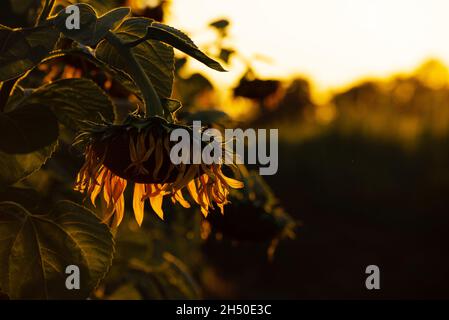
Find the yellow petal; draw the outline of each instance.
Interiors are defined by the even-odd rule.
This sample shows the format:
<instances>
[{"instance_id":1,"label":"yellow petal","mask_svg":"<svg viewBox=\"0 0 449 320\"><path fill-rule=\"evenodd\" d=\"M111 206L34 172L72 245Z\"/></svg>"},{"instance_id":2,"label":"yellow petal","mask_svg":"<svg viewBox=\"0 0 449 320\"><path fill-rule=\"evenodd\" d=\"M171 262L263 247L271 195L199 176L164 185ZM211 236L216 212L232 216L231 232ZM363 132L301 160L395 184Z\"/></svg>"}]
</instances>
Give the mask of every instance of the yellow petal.
<instances>
[{"instance_id":1,"label":"yellow petal","mask_svg":"<svg viewBox=\"0 0 449 320\"><path fill-rule=\"evenodd\" d=\"M162 209L163 195L160 193L152 197L150 197L150 203L152 208L159 217L163 220L164 218L164 214Z\"/></svg>"},{"instance_id":2,"label":"yellow petal","mask_svg":"<svg viewBox=\"0 0 449 320\"><path fill-rule=\"evenodd\" d=\"M111 195L112 201L113 203L117 202L119 198L121 195L121 186L119 178L115 176L113 176L113 177L111 180L111 191L112 189Z\"/></svg>"},{"instance_id":3,"label":"yellow petal","mask_svg":"<svg viewBox=\"0 0 449 320\"><path fill-rule=\"evenodd\" d=\"M193 180L188 183L187 188L191 196L195 202L199 204L199 199L197 190L195 182L195 180Z\"/></svg>"},{"instance_id":4,"label":"yellow petal","mask_svg":"<svg viewBox=\"0 0 449 320\"><path fill-rule=\"evenodd\" d=\"M201 206L201 212L206 219L208 215L208 211L207 207L205 207Z\"/></svg>"},{"instance_id":5,"label":"yellow petal","mask_svg":"<svg viewBox=\"0 0 449 320\"><path fill-rule=\"evenodd\" d=\"M103 194L104 199L108 207L110 205L112 192L111 183L111 173L112 172L108 171L104 179L104 183Z\"/></svg>"},{"instance_id":6,"label":"yellow petal","mask_svg":"<svg viewBox=\"0 0 449 320\"><path fill-rule=\"evenodd\" d=\"M95 205L96 199L101 190L103 186L103 180L105 173L106 169L102 169L98 177L97 183L95 185L91 193L91 201L94 206L95 207L96 207L96 203Z\"/></svg>"},{"instance_id":7,"label":"yellow petal","mask_svg":"<svg viewBox=\"0 0 449 320\"><path fill-rule=\"evenodd\" d=\"M106 223L110 220L116 209L115 206L111 205L107 205L105 200L103 198L102 202L103 210L102 215L103 213L102 223Z\"/></svg>"},{"instance_id":8,"label":"yellow petal","mask_svg":"<svg viewBox=\"0 0 449 320\"><path fill-rule=\"evenodd\" d=\"M114 223L115 227L118 227L120 224L124 216L124 208L125 210L124 203L124 198L123 194L122 194L115 205L116 211L116 213L114 219Z\"/></svg>"},{"instance_id":9,"label":"yellow petal","mask_svg":"<svg viewBox=\"0 0 449 320\"><path fill-rule=\"evenodd\" d=\"M244 183L238 180L227 177L224 175L222 175L222 177L227 185L235 189L239 189L244 187Z\"/></svg>"},{"instance_id":10,"label":"yellow petal","mask_svg":"<svg viewBox=\"0 0 449 320\"><path fill-rule=\"evenodd\" d=\"M217 204L217 205L220 209L221 214L224 215L224 204Z\"/></svg>"},{"instance_id":11,"label":"yellow petal","mask_svg":"<svg viewBox=\"0 0 449 320\"><path fill-rule=\"evenodd\" d=\"M142 184L135 183L134 189L133 202L133 206L135 217L136 220L139 226L141 226L143 220L144 212L144 203L145 203L143 198L145 191L145 186L146 185Z\"/></svg>"},{"instance_id":12,"label":"yellow petal","mask_svg":"<svg viewBox=\"0 0 449 320\"><path fill-rule=\"evenodd\" d=\"M191 207L189 203L184 198L181 190L178 190L174 195L176 200L185 208L189 208Z\"/></svg>"}]
</instances>

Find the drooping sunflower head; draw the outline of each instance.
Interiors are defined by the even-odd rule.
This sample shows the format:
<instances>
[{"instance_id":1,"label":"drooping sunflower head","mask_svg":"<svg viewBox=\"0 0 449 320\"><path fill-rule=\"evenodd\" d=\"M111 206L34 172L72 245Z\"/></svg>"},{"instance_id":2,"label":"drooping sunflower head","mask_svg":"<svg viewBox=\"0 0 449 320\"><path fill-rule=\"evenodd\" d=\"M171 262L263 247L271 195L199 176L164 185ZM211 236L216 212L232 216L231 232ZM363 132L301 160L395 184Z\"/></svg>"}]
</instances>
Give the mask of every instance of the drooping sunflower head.
<instances>
[{"instance_id":1,"label":"drooping sunflower head","mask_svg":"<svg viewBox=\"0 0 449 320\"><path fill-rule=\"evenodd\" d=\"M124 192L128 184L134 184L133 210L139 226L143 220L145 200L149 200L151 207L159 217L163 219L162 203L164 196L170 197L174 203L178 203L188 209L191 205L183 196L183 189L187 189L191 197L200 207L203 215L207 216L209 210L218 207L223 214L224 205L228 203L229 188L243 188L242 182L226 177L222 171L222 164L203 164L181 163L176 165L171 161L170 152L175 142L170 141L170 136L173 130L180 128L192 132L192 128L168 122L164 119L157 117L142 119L131 115L122 125L115 125L106 123L92 126L79 135L78 142L82 142L85 146L85 162L78 175L76 183L76 190L88 194L94 206L98 196L102 193L105 220L113 219L112 226L118 226L122 220L124 213Z\"/></svg>"},{"instance_id":2,"label":"drooping sunflower head","mask_svg":"<svg viewBox=\"0 0 449 320\"><path fill-rule=\"evenodd\" d=\"M178 172L178 168L171 164L170 157L170 151L171 147L170 136L171 131L179 126L169 123L163 119L158 117L150 118L150 120L141 120L137 118L131 117L122 125L114 125L106 126L90 133L90 143L91 151L94 157L102 160L102 164L108 168L112 173L124 179L139 183L145 183L152 184L156 183L175 182Z\"/></svg>"}]
</instances>

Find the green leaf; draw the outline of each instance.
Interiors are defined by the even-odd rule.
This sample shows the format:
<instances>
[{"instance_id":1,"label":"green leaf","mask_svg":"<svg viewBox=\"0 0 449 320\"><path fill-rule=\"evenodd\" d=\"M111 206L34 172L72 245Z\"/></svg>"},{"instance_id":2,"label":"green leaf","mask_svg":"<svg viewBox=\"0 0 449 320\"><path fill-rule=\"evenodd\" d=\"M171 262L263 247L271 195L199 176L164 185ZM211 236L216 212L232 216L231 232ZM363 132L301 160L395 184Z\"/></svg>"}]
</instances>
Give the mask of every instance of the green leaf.
<instances>
[{"instance_id":1,"label":"green leaf","mask_svg":"<svg viewBox=\"0 0 449 320\"><path fill-rule=\"evenodd\" d=\"M11 202L0 203L0 233L2 237L0 244L0 288L13 299L80 299L87 298L92 291L104 277L112 262L113 250L113 239L108 227L104 224L89 210L72 202L64 201L58 203L49 215L37 215L31 213L17 203ZM65 271L68 265L75 265L79 267L80 273L80 290L68 290L65 285L67 275Z\"/></svg>"},{"instance_id":2,"label":"green leaf","mask_svg":"<svg viewBox=\"0 0 449 320\"><path fill-rule=\"evenodd\" d=\"M168 252L163 252L163 262L157 266L150 266L140 260L134 259L129 262L130 273L129 278L135 285L146 299L200 299L200 291L197 284L192 277L186 265L180 260Z\"/></svg>"},{"instance_id":3,"label":"green leaf","mask_svg":"<svg viewBox=\"0 0 449 320\"><path fill-rule=\"evenodd\" d=\"M129 283L128 283L121 286L117 289L110 295L107 298L107 300L143 300L142 296L138 290L137 290L133 284Z\"/></svg>"},{"instance_id":4,"label":"green leaf","mask_svg":"<svg viewBox=\"0 0 449 320\"><path fill-rule=\"evenodd\" d=\"M142 66L154 86L156 91L161 98L169 98L171 95L174 77L174 55L173 48L157 41L148 40L141 43L132 49L138 61ZM144 37L148 26L152 24L152 20L145 18L128 18L113 32L124 42L130 42ZM97 47L95 53L97 58L112 66L125 72L127 69L127 61L123 61L115 49L104 39Z\"/></svg>"},{"instance_id":5,"label":"green leaf","mask_svg":"<svg viewBox=\"0 0 449 320\"><path fill-rule=\"evenodd\" d=\"M117 8L106 13L101 17L97 17L97 14L94 8L90 5L81 3L80 4L73 5L78 7L80 12L80 29L68 29L66 23L71 14L67 13L65 9L60 11L54 20L54 23L58 30L67 37L88 46L96 46L114 26L117 23L124 19L130 12L130 8L120 7L122 8Z\"/></svg>"},{"instance_id":6,"label":"green leaf","mask_svg":"<svg viewBox=\"0 0 449 320\"><path fill-rule=\"evenodd\" d=\"M68 50L63 50L60 52L58 52L58 58L60 55L71 56L76 56L87 60L106 73L107 73L124 87L124 88L137 96L140 96L140 91L134 83L128 74L123 71L108 65L108 64L98 59L91 52L79 47L77 48L72 48Z\"/></svg>"},{"instance_id":7,"label":"green leaf","mask_svg":"<svg viewBox=\"0 0 449 320\"><path fill-rule=\"evenodd\" d=\"M114 25L115 25L120 22L126 17L130 14L131 10L129 7L119 7L121 8L116 8L106 13L100 17L98 19L98 28L97 33L100 34L106 34L106 32L112 29ZM101 38L105 37L103 35Z\"/></svg>"},{"instance_id":8,"label":"green leaf","mask_svg":"<svg viewBox=\"0 0 449 320\"><path fill-rule=\"evenodd\" d=\"M212 59L202 52L187 35L180 31L174 28L160 23L154 22L148 28L146 38L149 39L161 41L172 46L194 58L203 63L209 67L215 70L222 72L226 71L220 64L220 63Z\"/></svg>"},{"instance_id":9,"label":"green leaf","mask_svg":"<svg viewBox=\"0 0 449 320\"><path fill-rule=\"evenodd\" d=\"M84 78L78 78L76 79L66 79L58 80L37 89L23 101L26 103L38 103L48 105L55 114L59 121L68 127L76 131L83 127L82 121L88 120L99 123L103 118L112 122L114 118L113 106L111 101L104 91L91 80Z\"/></svg>"},{"instance_id":10,"label":"green leaf","mask_svg":"<svg viewBox=\"0 0 449 320\"><path fill-rule=\"evenodd\" d=\"M172 113L173 114L180 110L182 108L182 104L179 100L165 98L161 100L164 110L166 110L168 113Z\"/></svg>"},{"instance_id":11,"label":"green leaf","mask_svg":"<svg viewBox=\"0 0 449 320\"><path fill-rule=\"evenodd\" d=\"M163 254L164 263L164 267L161 271L161 274L170 287L171 285L175 291L179 293L183 298L192 299L198 299L200 296L200 292L199 288L197 284L191 275L186 265L179 259L173 255L167 252Z\"/></svg>"},{"instance_id":12,"label":"green leaf","mask_svg":"<svg viewBox=\"0 0 449 320\"><path fill-rule=\"evenodd\" d=\"M6 81L20 76L40 63L53 49L59 37L59 32L53 28L48 26L39 27L27 29L11 29L5 26L0 25L0 81Z\"/></svg>"},{"instance_id":13,"label":"green leaf","mask_svg":"<svg viewBox=\"0 0 449 320\"><path fill-rule=\"evenodd\" d=\"M26 154L43 148L52 144L57 140L59 133L58 123L56 118L52 111L47 106L39 104L27 104L17 108L12 111L4 113L0 113L0 151L10 154Z\"/></svg>"},{"instance_id":14,"label":"green leaf","mask_svg":"<svg viewBox=\"0 0 449 320\"><path fill-rule=\"evenodd\" d=\"M25 178L41 168L54 152L58 142L54 142L53 144L36 151L26 154L8 154L0 151L0 189L6 186L11 185Z\"/></svg>"}]
</instances>

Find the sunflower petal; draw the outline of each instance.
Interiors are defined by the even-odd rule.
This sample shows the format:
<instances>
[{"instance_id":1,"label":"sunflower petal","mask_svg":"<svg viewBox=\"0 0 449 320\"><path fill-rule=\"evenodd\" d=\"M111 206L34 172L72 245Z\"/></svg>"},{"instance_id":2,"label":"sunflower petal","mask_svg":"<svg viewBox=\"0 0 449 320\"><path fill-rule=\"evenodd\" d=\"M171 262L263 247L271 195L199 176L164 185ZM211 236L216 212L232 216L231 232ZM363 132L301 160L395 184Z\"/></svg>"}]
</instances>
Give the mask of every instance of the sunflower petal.
<instances>
[{"instance_id":1,"label":"sunflower petal","mask_svg":"<svg viewBox=\"0 0 449 320\"><path fill-rule=\"evenodd\" d=\"M107 169L103 169L100 173L97 179L98 179L91 193L90 198L92 203L94 207L96 207L96 203L95 205L96 199L97 197L103 187L103 180L106 170Z\"/></svg>"},{"instance_id":2,"label":"sunflower petal","mask_svg":"<svg viewBox=\"0 0 449 320\"><path fill-rule=\"evenodd\" d=\"M114 203L118 201L124 190L124 186L123 185L125 180L121 181L123 180L117 176L113 176L112 180L111 178L112 196L112 202Z\"/></svg>"},{"instance_id":3,"label":"sunflower petal","mask_svg":"<svg viewBox=\"0 0 449 320\"><path fill-rule=\"evenodd\" d=\"M124 216L124 208L125 210L124 202L124 198L123 193L118 200L115 205L116 211L114 218L114 224L113 222L114 227L118 227L122 221L122 220Z\"/></svg>"},{"instance_id":4,"label":"sunflower petal","mask_svg":"<svg viewBox=\"0 0 449 320\"><path fill-rule=\"evenodd\" d=\"M133 202L133 206L135 218L139 226L141 226L143 220L144 212L144 203L145 203L143 198L145 191L145 186L146 185L142 184L135 183L134 188Z\"/></svg>"},{"instance_id":5,"label":"sunflower petal","mask_svg":"<svg viewBox=\"0 0 449 320\"><path fill-rule=\"evenodd\" d=\"M209 211L208 213L208 208L203 206L201 206L201 212L205 218L207 218Z\"/></svg>"},{"instance_id":6,"label":"sunflower petal","mask_svg":"<svg viewBox=\"0 0 449 320\"><path fill-rule=\"evenodd\" d=\"M185 208L189 208L191 207L189 202L187 202L184 198L181 190L178 190L174 195L175 199Z\"/></svg>"},{"instance_id":7,"label":"sunflower petal","mask_svg":"<svg viewBox=\"0 0 449 320\"><path fill-rule=\"evenodd\" d=\"M112 192L111 184L112 176L111 178L112 173L109 171L108 171L104 179L104 183L103 194L104 199L108 207L110 205Z\"/></svg>"},{"instance_id":8,"label":"sunflower petal","mask_svg":"<svg viewBox=\"0 0 449 320\"><path fill-rule=\"evenodd\" d=\"M160 193L156 195L151 197L150 198L150 203L152 208L159 217L163 220L164 218L164 214L162 208L163 199L163 195Z\"/></svg>"},{"instance_id":9,"label":"sunflower petal","mask_svg":"<svg viewBox=\"0 0 449 320\"><path fill-rule=\"evenodd\" d=\"M199 198L196 185L195 180L193 180L188 183L187 188L191 196L196 203L199 204Z\"/></svg>"},{"instance_id":10,"label":"sunflower petal","mask_svg":"<svg viewBox=\"0 0 449 320\"><path fill-rule=\"evenodd\" d=\"M232 188L236 189L240 189L244 187L244 183L238 180L227 177L223 174L222 173L221 177L227 185L231 187Z\"/></svg>"},{"instance_id":11,"label":"sunflower petal","mask_svg":"<svg viewBox=\"0 0 449 320\"><path fill-rule=\"evenodd\" d=\"M224 204L219 204L221 203L217 204L217 205L220 209L221 214L224 215Z\"/></svg>"}]
</instances>

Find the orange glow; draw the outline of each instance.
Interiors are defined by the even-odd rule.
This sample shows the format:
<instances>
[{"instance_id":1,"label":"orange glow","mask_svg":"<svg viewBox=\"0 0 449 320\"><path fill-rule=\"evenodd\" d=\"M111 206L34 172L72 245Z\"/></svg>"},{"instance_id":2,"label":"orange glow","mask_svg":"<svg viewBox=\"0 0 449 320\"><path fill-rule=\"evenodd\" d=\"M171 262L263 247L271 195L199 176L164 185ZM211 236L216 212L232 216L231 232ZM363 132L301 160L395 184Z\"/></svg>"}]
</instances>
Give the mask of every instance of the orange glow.
<instances>
[{"instance_id":1,"label":"orange glow","mask_svg":"<svg viewBox=\"0 0 449 320\"><path fill-rule=\"evenodd\" d=\"M260 75L266 77L287 77L294 74L302 74L311 77L320 91L337 88L362 78L375 77L382 77L397 71L410 71L427 58L434 57L449 63L449 43L447 35L449 31L449 20L447 16L449 9L449 2L445 0L376 0L317 0L313 1L299 0L227 0L223 1L195 0L182 1L174 0L169 23L189 32L200 46L213 39L213 34L207 30L206 25L213 19L227 17L232 21L231 32L231 42L246 58L251 59L258 53L273 59L273 63L255 62L255 68ZM219 74L209 71L196 62L191 64L194 69L206 71L218 84L232 84L245 67L235 60L228 74Z\"/></svg>"}]
</instances>

